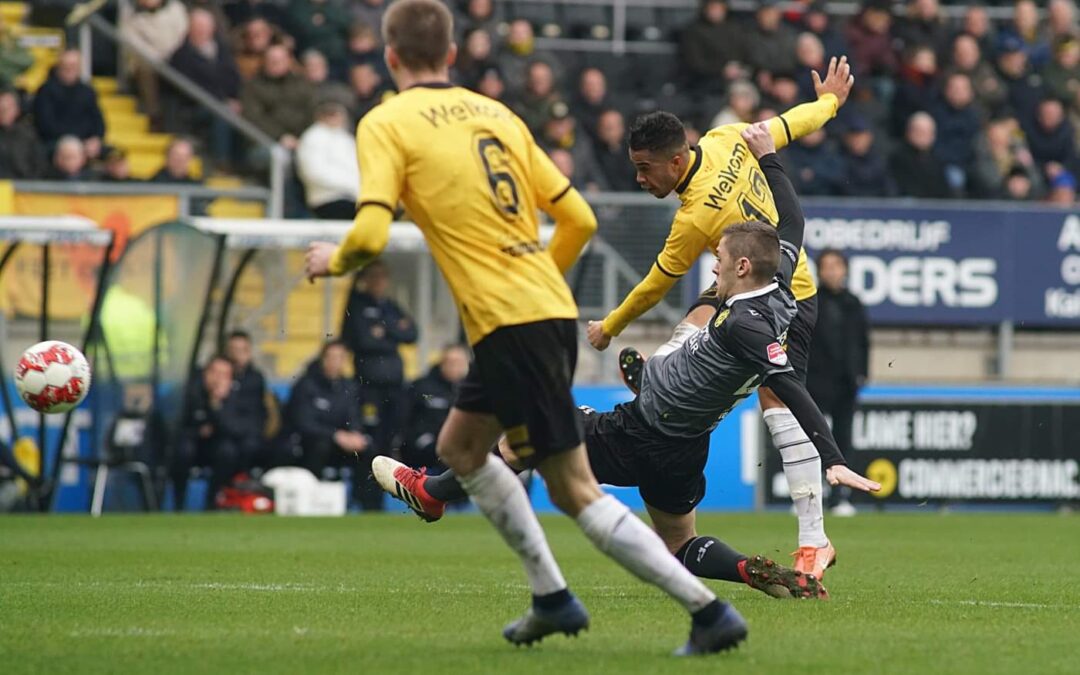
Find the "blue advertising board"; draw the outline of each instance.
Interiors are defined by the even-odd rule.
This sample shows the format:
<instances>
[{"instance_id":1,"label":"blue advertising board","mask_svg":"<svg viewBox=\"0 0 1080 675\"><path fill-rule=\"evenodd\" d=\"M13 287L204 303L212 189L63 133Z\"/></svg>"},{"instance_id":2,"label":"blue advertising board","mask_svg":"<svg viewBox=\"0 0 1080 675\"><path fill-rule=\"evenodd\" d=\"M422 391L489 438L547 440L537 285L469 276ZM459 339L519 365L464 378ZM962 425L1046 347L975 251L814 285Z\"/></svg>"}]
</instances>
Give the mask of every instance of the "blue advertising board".
<instances>
[{"instance_id":1,"label":"blue advertising board","mask_svg":"<svg viewBox=\"0 0 1080 675\"><path fill-rule=\"evenodd\" d=\"M827 248L841 251L849 260L849 287L867 306L874 324L915 325L993 325L1007 320L1029 327L1080 327L1080 212L992 203L978 207L947 203L930 207L876 202L872 205L805 200L807 221L805 248L812 257ZM706 263L699 266L699 281L702 287L712 282Z\"/></svg>"}]
</instances>

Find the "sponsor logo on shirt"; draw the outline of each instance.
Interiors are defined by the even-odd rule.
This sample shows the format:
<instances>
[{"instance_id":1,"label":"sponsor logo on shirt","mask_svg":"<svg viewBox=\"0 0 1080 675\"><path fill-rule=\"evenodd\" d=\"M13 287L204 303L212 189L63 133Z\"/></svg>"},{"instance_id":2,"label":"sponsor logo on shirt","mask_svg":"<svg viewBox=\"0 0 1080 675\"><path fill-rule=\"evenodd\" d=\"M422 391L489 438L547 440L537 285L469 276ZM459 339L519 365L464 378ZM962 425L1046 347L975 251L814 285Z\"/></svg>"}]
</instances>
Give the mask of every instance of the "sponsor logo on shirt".
<instances>
[{"instance_id":1,"label":"sponsor logo on shirt","mask_svg":"<svg viewBox=\"0 0 1080 675\"><path fill-rule=\"evenodd\" d=\"M788 362L788 358L784 349L777 341L768 345L767 350L767 357L769 362L781 366L785 366Z\"/></svg>"}]
</instances>

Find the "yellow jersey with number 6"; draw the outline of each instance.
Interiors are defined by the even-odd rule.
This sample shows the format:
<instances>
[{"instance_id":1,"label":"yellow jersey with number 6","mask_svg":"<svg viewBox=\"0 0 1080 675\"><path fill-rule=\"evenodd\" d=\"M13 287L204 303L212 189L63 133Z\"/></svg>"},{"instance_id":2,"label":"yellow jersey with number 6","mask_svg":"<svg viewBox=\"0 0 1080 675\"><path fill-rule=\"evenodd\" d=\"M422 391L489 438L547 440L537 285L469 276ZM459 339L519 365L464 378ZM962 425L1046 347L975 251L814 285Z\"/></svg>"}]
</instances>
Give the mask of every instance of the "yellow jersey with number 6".
<instances>
[{"instance_id":1,"label":"yellow jersey with number 6","mask_svg":"<svg viewBox=\"0 0 1080 675\"><path fill-rule=\"evenodd\" d=\"M361 177L360 205L379 204L393 210L400 200L421 231L455 298L469 341L474 344L497 328L549 319L572 319L578 316L576 304L562 274L539 240L538 209L547 209L570 191L570 183L537 145L524 123L503 104L463 88L439 83L412 87L373 109L361 120L357 132L357 148Z\"/></svg>"}]
</instances>

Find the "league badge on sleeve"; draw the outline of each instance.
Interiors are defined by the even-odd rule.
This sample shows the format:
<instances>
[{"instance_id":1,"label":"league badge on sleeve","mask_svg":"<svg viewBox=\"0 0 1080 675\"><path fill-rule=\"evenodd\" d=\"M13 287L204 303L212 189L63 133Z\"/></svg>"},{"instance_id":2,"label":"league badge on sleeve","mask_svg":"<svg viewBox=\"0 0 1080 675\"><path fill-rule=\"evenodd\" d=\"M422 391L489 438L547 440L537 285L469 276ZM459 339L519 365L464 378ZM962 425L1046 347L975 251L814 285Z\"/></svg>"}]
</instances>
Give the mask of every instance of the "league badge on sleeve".
<instances>
[{"instance_id":1,"label":"league badge on sleeve","mask_svg":"<svg viewBox=\"0 0 1080 675\"><path fill-rule=\"evenodd\" d=\"M768 345L767 352L768 361L779 366L786 366L788 363L788 358L784 349L777 341Z\"/></svg>"}]
</instances>

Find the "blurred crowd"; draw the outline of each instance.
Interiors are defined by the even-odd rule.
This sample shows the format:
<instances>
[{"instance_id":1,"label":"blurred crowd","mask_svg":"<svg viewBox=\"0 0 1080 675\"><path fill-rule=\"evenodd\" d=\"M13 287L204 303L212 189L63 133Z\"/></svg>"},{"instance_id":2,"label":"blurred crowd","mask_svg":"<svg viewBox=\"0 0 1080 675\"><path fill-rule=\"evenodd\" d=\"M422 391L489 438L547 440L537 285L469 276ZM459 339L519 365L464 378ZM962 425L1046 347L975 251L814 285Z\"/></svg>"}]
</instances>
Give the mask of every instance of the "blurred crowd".
<instances>
[{"instance_id":1,"label":"blurred crowd","mask_svg":"<svg viewBox=\"0 0 1080 675\"><path fill-rule=\"evenodd\" d=\"M624 147L627 119L658 106L680 114L694 137L718 124L753 121L776 114L815 96L809 70L825 68L828 58L846 53L856 68L857 92L828 130L805 137L784 153L799 192L807 195L957 197L1075 202L1079 166L1077 138L1080 127L1080 37L1074 0L1016 0L1009 20L995 24L981 5L967 5L960 19L946 19L937 0L863 0L853 17L830 16L822 2L761 0L755 12L734 13L725 0L703 0L696 16L669 36L678 42L677 55L539 50L536 31L552 29L552 18L513 16L538 3L500 3L489 0L453 0L460 50L453 74L458 83L505 102L521 116L564 173L582 190L631 191L638 189ZM135 0L135 10L119 29L295 154L297 178L292 214L347 218L357 193L358 177L350 142L357 119L395 92L383 60L378 26L387 0ZM68 51L33 99L9 89L0 95L0 177L127 180L123 157L103 145L104 124L93 89L79 81L79 53ZM242 144L227 124L160 83L152 68L133 57L128 68L132 87L154 128L182 134L156 181L192 181L187 163L196 149L215 171L240 172L266 170L268 156ZM13 42L0 41L0 80L12 80L23 63Z\"/></svg>"},{"instance_id":2,"label":"blurred crowd","mask_svg":"<svg viewBox=\"0 0 1080 675\"><path fill-rule=\"evenodd\" d=\"M213 509L215 496L239 475L279 466L300 465L323 479L351 479L352 504L365 510L382 510L384 493L370 478L370 462L378 455L392 455L411 466L438 473L444 470L435 453L435 441L454 399L456 387L468 371L469 351L460 344L445 345L437 362L417 380L407 383L399 347L417 342L417 326L392 297L388 269L380 262L374 262L357 275L341 322L340 339L325 343L280 403L268 388L266 379L256 365L251 336L240 330L229 335L223 352L208 359L187 390L180 440L168 461L175 504L185 505L188 482L195 470L208 477L206 506Z\"/></svg>"}]
</instances>

